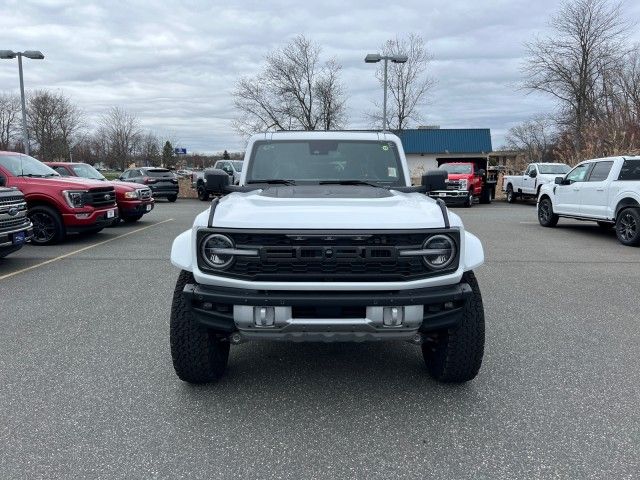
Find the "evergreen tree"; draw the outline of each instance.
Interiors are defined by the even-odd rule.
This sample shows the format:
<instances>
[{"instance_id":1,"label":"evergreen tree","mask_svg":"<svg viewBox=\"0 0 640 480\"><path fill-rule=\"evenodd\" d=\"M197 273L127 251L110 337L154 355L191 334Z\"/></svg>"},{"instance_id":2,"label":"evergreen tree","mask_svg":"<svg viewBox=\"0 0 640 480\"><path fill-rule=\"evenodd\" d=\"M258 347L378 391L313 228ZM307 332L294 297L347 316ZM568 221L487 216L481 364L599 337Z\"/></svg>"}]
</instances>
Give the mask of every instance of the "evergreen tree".
<instances>
[{"instance_id":1,"label":"evergreen tree","mask_svg":"<svg viewBox=\"0 0 640 480\"><path fill-rule=\"evenodd\" d=\"M170 141L167 140L163 148L162 159L163 165L166 167L173 167L175 162L175 158L174 149Z\"/></svg>"},{"instance_id":2,"label":"evergreen tree","mask_svg":"<svg viewBox=\"0 0 640 480\"><path fill-rule=\"evenodd\" d=\"M227 150L224 150L223 155L223 159L225 160L229 160L230 158L230 156Z\"/></svg>"}]
</instances>

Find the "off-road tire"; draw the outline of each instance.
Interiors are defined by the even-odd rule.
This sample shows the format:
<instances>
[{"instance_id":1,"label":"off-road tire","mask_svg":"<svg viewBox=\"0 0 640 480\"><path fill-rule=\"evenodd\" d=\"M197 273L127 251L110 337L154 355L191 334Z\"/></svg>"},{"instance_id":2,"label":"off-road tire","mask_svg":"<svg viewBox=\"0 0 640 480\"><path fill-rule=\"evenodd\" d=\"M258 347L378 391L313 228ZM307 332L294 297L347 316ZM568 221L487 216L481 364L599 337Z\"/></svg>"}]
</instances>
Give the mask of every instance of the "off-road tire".
<instances>
[{"instance_id":1,"label":"off-road tire","mask_svg":"<svg viewBox=\"0 0 640 480\"><path fill-rule=\"evenodd\" d=\"M138 221L142 218L142 215L137 215L133 216L125 216L121 217L124 223L134 223Z\"/></svg>"},{"instance_id":2,"label":"off-road tire","mask_svg":"<svg viewBox=\"0 0 640 480\"><path fill-rule=\"evenodd\" d=\"M546 197L541 199L538 205L537 210L538 219L541 226L546 227L555 227L559 220L559 216L553 212L553 206L551 200Z\"/></svg>"},{"instance_id":3,"label":"off-road tire","mask_svg":"<svg viewBox=\"0 0 640 480\"><path fill-rule=\"evenodd\" d=\"M435 334L422 344L423 357L429 374L438 381L448 383L460 383L469 381L476 377L481 366L484 352L485 334L485 325L483 304L480 290L474 273L470 271L463 274L462 282L470 285L473 293L467 300L463 308L462 318L458 326Z\"/></svg>"},{"instance_id":4,"label":"off-road tire","mask_svg":"<svg viewBox=\"0 0 640 480\"><path fill-rule=\"evenodd\" d=\"M506 201L509 203L515 203L516 199L516 195L513 189L512 185L509 184L507 187L506 196Z\"/></svg>"},{"instance_id":5,"label":"off-road tire","mask_svg":"<svg viewBox=\"0 0 640 480\"><path fill-rule=\"evenodd\" d=\"M492 189L488 188L483 188L479 201L480 204L491 204L492 200Z\"/></svg>"},{"instance_id":6,"label":"off-road tire","mask_svg":"<svg viewBox=\"0 0 640 480\"><path fill-rule=\"evenodd\" d=\"M177 201L178 196L176 195L171 195L167 197L167 200L172 203Z\"/></svg>"},{"instance_id":7,"label":"off-road tire","mask_svg":"<svg viewBox=\"0 0 640 480\"><path fill-rule=\"evenodd\" d=\"M199 200L202 201L208 201L210 196L203 185L198 185L197 190L197 195Z\"/></svg>"},{"instance_id":8,"label":"off-road tire","mask_svg":"<svg viewBox=\"0 0 640 480\"><path fill-rule=\"evenodd\" d=\"M32 245L46 245L58 243L65 237L65 229L60 214L54 209L45 205L36 205L28 210L28 216L34 225L34 234L31 241ZM43 233L44 231L39 229L44 228L43 222L46 222L46 228L47 236ZM38 236L36 233L38 228Z\"/></svg>"},{"instance_id":9,"label":"off-road tire","mask_svg":"<svg viewBox=\"0 0 640 480\"><path fill-rule=\"evenodd\" d=\"M218 380L223 374L227 366L230 344L215 333L197 324L191 314L189 307L183 297L183 290L186 284L195 283L192 273L182 270L177 280L172 303L170 323L170 342L173 364L177 377L186 382L196 384L208 383Z\"/></svg>"},{"instance_id":10,"label":"off-road tire","mask_svg":"<svg viewBox=\"0 0 640 480\"><path fill-rule=\"evenodd\" d=\"M632 207L630 208L626 208L618 213L615 227L618 240L624 245L629 246L640 246L640 208L636 207Z\"/></svg>"}]
</instances>

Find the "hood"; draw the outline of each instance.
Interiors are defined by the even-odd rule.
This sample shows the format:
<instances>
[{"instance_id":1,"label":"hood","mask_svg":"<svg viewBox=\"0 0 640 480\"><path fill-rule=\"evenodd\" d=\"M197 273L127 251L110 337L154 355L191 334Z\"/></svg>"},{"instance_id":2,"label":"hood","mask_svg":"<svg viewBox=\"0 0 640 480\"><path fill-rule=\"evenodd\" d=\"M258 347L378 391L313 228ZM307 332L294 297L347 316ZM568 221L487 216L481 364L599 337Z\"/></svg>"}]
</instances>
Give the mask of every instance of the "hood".
<instances>
[{"instance_id":1,"label":"hood","mask_svg":"<svg viewBox=\"0 0 640 480\"><path fill-rule=\"evenodd\" d=\"M450 180L455 180L468 179L474 176L472 175L474 174L460 174L450 173L447 175L447 179Z\"/></svg>"},{"instance_id":2,"label":"hood","mask_svg":"<svg viewBox=\"0 0 640 480\"><path fill-rule=\"evenodd\" d=\"M52 187L59 187L63 189L83 189L102 188L112 186L107 182L76 177L50 177L46 178L30 177L24 177L30 186L41 186L49 188Z\"/></svg>"},{"instance_id":3,"label":"hood","mask_svg":"<svg viewBox=\"0 0 640 480\"><path fill-rule=\"evenodd\" d=\"M539 183L541 180L549 182L554 182L556 177L561 176L565 176L562 174L538 174L537 179Z\"/></svg>"},{"instance_id":4,"label":"hood","mask_svg":"<svg viewBox=\"0 0 640 480\"><path fill-rule=\"evenodd\" d=\"M103 182L114 186L115 190L120 192L133 191L139 189L150 189L147 185L135 183L119 181L115 180L113 181Z\"/></svg>"},{"instance_id":5,"label":"hood","mask_svg":"<svg viewBox=\"0 0 640 480\"><path fill-rule=\"evenodd\" d=\"M402 229L441 228L445 226L441 209L436 202L423 194L415 193L403 193L371 187L337 186L316 186L312 187L278 187L244 193L233 193L221 199L215 211L214 226L230 228L289 229ZM450 213L450 225L461 225L460 218ZM202 214L195 222L200 225L206 225L208 215Z\"/></svg>"}]
</instances>

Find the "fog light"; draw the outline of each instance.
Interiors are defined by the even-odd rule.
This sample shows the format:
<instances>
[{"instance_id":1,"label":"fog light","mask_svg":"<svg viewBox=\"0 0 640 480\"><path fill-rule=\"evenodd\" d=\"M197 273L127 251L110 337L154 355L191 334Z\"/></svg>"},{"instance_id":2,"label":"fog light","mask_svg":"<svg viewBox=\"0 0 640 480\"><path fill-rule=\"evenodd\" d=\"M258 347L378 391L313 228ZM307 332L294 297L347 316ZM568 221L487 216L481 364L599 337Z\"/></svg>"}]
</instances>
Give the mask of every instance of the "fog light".
<instances>
[{"instance_id":1,"label":"fog light","mask_svg":"<svg viewBox=\"0 0 640 480\"><path fill-rule=\"evenodd\" d=\"M89 218L90 214L88 213L78 213L80 214L75 214L75 217L78 219L84 219Z\"/></svg>"},{"instance_id":2,"label":"fog light","mask_svg":"<svg viewBox=\"0 0 640 480\"><path fill-rule=\"evenodd\" d=\"M269 327L274 326L275 320L275 307L254 307L254 324L258 327Z\"/></svg>"},{"instance_id":3,"label":"fog light","mask_svg":"<svg viewBox=\"0 0 640 480\"><path fill-rule=\"evenodd\" d=\"M383 307L383 326L394 327L401 326L403 321L404 313L404 307Z\"/></svg>"},{"instance_id":4,"label":"fog light","mask_svg":"<svg viewBox=\"0 0 640 480\"><path fill-rule=\"evenodd\" d=\"M446 310L450 310L454 308L454 306L453 302L448 302L444 303L444 309Z\"/></svg>"}]
</instances>

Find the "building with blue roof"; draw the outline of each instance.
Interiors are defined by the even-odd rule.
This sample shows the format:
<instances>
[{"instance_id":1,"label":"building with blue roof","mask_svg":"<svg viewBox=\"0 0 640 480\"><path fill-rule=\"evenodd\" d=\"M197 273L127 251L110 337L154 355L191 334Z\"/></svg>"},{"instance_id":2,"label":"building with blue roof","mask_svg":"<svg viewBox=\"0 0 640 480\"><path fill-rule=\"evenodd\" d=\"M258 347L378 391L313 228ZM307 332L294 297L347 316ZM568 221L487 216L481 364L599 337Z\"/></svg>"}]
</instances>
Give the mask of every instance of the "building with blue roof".
<instances>
[{"instance_id":1,"label":"building with blue roof","mask_svg":"<svg viewBox=\"0 0 640 480\"><path fill-rule=\"evenodd\" d=\"M487 158L492 151L490 128L477 128L443 129L435 127L422 127L395 132L401 140L406 155L412 178L419 178L426 171L437 168L439 159L450 161L463 161L476 158Z\"/></svg>"}]
</instances>

